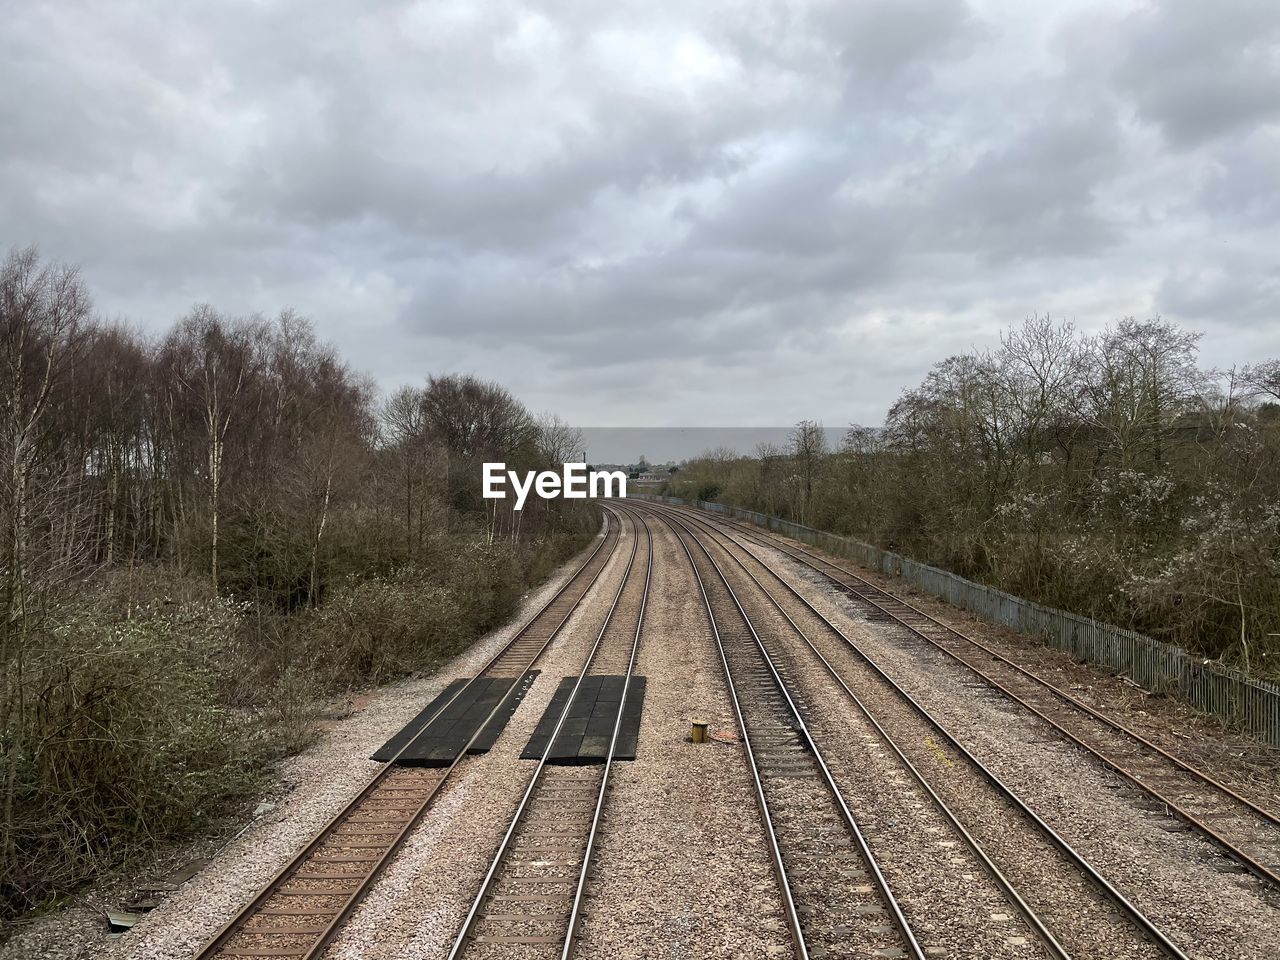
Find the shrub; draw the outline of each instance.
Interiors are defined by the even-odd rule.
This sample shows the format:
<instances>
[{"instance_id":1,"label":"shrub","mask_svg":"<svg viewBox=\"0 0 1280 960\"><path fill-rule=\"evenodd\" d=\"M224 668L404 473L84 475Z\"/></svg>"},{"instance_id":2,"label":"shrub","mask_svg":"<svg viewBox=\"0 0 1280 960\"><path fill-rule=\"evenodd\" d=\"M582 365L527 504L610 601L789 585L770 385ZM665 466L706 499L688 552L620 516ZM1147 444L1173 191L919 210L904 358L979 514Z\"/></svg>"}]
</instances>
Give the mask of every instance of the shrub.
<instances>
[{"instance_id":1,"label":"shrub","mask_svg":"<svg viewBox=\"0 0 1280 960\"><path fill-rule=\"evenodd\" d=\"M9 746L0 767L14 806L5 828L4 860L0 868L0 900L9 912L33 906L52 893L87 876L102 863L125 858L150 837L185 837L206 831L228 806L251 795L258 785L253 715L228 708L219 697L220 674L231 666L223 654L234 649L243 613L241 605L217 599L179 604L159 601L132 609L125 618L113 617L106 602L88 604L53 615L44 635L34 639L26 658L23 709L11 710L4 734Z\"/></svg>"},{"instance_id":2,"label":"shrub","mask_svg":"<svg viewBox=\"0 0 1280 960\"><path fill-rule=\"evenodd\" d=\"M369 577L343 576L328 586L324 605L290 614L269 603L219 598L205 583L159 567L104 574L87 590L48 614L24 646L20 666L0 675L0 791L0 860L0 921L31 909L156 843L209 833L260 794L270 761L301 751L315 734L315 714L324 694L431 669L513 613L525 586L542 579L565 557L584 545L587 531L564 532L532 544L490 543L462 530L436 543L425 562Z\"/></svg>"},{"instance_id":3,"label":"shrub","mask_svg":"<svg viewBox=\"0 0 1280 960\"><path fill-rule=\"evenodd\" d=\"M327 602L295 626L302 646L328 682L375 682L424 667L434 651L452 647L462 635L458 606L449 588L429 583L418 568L405 568L390 575L366 578L346 576L331 588Z\"/></svg>"}]
</instances>

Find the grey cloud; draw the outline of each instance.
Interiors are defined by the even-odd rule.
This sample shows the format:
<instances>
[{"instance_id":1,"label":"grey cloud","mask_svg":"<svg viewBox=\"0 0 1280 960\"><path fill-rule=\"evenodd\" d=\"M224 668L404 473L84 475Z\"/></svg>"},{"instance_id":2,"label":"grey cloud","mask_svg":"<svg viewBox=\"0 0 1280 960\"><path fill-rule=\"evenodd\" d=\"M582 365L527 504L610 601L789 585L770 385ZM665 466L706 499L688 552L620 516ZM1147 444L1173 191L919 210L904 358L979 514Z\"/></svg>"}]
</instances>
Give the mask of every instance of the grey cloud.
<instances>
[{"instance_id":1,"label":"grey cloud","mask_svg":"<svg viewBox=\"0 0 1280 960\"><path fill-rule=\"evenodd\" d=\"M858 3L836 2L821 7L814 20L838 51L839 60L846 71L849 95L856 101L899 94L928 81L937 62L961 57L971 52L984 32L965 0L871 0Z\"/></svg>"},{"instance_id":2,"label":"grey cloud","mask_svg":"<svg viewBox=\"0 0 1280 960\"><path fill-rule=\"evenodd\" d=\"M1256 257L1243 251L1239 256L1229 259L1220 257L1211 262L1177 271L1163 280L1158 291L1158 301L1162 308L1197 325L1207 322L1223 323L1227 328L1260 327L1274 331L1280 327L1280 268L1271 257ZM1275 350L1280 352L1280 332L1275 337Z\"/></svg>"},{"instance_id":3,"label":"grey cloud","mask_svg":"<svg viewBox=\"0 0 1280 960\"><path fill-rule=\"evenodd\" d=\"M1121 24L1115 71L1120 88L1133 98L1139 116L1158 125L1172 144L1186 148L1259 122L1273 122L1280 117L1280 59L1275 55L1280 36L1280 7L1251 0L1226 0L1209 4L1200 0L1167 0L1151 9L1133 14Z\"/></svg>"},{"instance_id":4,"label":"grey cloud","mask_svg":"<svg viewBox=\"0 0 1280 960\"><path fill-rule=\"evenodd\" d=\"M1266 229L1280 221L1280 126L1270 131L1259 131L1217 152L1215 167L1204 184L1199 200L1208 215L1222 228Z\"/></svg>"},{"instance_id":5,"label":"grey cloud","mask_svg":"<svg viewBox=\"0 0 1280 960\"><path fill-rule=\"evenodd\" d=\"M946 178L930 209L951 229L955 241L997 261L1027 257L1097 255L1119 240L1120 232L1095 194L1098 186L1116 175L1121 167L1120 132L1113 118L1105 115L1089 114L1075 117L1051 117L1016 138L993 149L984 151L964 170Z\"/></svg>"},{"instance_id":6,"label":"grey cloud","mask_svg":"<svg viewBox=\"0 0 1280 960\"><path fill-rule=\"evenodd\" d=\"M581 422L779 423L814 415L833 424L876 420L900 389L945 353L993 342L1001 326L1045 310L1093 326L1148 309L1222 330L1216 344L1255 344L1280 295L1265 255L1278 240L1274 66L1258 53L1275 40L1275 18L1261 5L1168 3L1129 14L1087 5L1054 11L945 0L803 3L665 2L294 2L14 6L0 40L0 88L21 93L0 99L0 244L38 242L46 255L81 262L103 312L159 329L197 300L237 313L297 306L354 361L389 386L452 367L500 379L532 404Z\"/></svg>"}]
</instances>

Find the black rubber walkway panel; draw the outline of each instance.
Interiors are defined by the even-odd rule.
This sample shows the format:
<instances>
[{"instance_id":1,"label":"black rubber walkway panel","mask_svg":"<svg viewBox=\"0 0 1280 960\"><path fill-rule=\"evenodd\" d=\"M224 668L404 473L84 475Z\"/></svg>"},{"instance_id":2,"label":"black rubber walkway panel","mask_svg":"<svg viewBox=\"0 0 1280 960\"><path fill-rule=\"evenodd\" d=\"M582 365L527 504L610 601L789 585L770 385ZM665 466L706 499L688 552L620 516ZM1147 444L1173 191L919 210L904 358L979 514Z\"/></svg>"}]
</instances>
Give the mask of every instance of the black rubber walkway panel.
<instances>
[{"instance_id":1,"label":"black rubber walkway panel","mask_svg":"<svg viewBox=\"0 0 1280 960\"><path fill-rule=\"evenodd\" d=\"M407 725L394 735L369 758L381 762L389 761L421 731L434 715L442 703L446 702L466 684L467 678L460 678L450 683L421 711Z\"/></svg>"},{"instance_id":2,"label":"black rubber walkway panel","mask_svg":"<svg viewBox=\"0 0 1280 960\"><path fill-rule=\"evenodd\" d=\"M625 677L610 675L584 677L547 761L557 764L604 763L620 707ZM614 756L619 760L635 760L646 683L646 677L633 675ZM569 676L561 682L522 754L521 759L539 759L543 753L577 678Z\"/></svg>"},{"instance_id":3,"label":"black rubber walkway panel","mask_svg":"<svg viewBox=\"0 0 1280 960\"><path fill-rule=\"evenodd\" d=\"M507 678L482 677L469 681L455 681L408 725L373 755L375 759L388 760L403 746L395 763L409 766L448 766L466 749L468 753L477 754L487 752L495 742L523 698L538 671L530 671L517 681ZM443 709L438 708L460 689L461 693ZM485 719L500 705L498 711L487 724ZM467 748L474 735L475 741ZM438 715L429 720L438 709Z\"/></svg>"},{"instance_id":4,"label":"black rubber walkway panel","mask_svg":"<svg viewBox=\"0 0 1280 960\"><path fill-rule=\"evenodd\" d=\"M530 670L520 679L514 691L503 703L502 707L485 726L469 749L469 754L482 754L491 749L527 693L530 686L539 673L539 670Z\"/></svg>"},{"instance_id":5,"label":"black rubber walkway panel","mask_svg":"<svg viewBox=\"0 0 1280 960\"><path fill-rule=\"evenodd\" d=\"M644 699L648 680L643 676L633 676L631 684L628 690L627 702L623 711L622 722L614 754L616 760L634 760L636 757Z\"/></svg>"}]
</instances>

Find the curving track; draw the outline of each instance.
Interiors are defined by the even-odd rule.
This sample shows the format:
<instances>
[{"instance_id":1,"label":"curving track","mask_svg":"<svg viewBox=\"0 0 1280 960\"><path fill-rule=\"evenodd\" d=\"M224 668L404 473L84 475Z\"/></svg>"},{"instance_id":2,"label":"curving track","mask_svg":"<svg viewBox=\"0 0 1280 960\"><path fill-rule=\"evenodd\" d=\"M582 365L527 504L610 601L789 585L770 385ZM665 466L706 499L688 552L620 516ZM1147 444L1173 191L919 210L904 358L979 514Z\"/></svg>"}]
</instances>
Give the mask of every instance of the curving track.
<instances>
[{"instance_id":1,"label":"curving track","mask_svg":"<svg viewBox=\"0 0 1280 960\"><path fill-rule=\"evenodd\" d=\"M1235 878L1263 897L1280 885L1280 820L1259 800L1220 782L993 649L872 584L853 570L763 530L693 509L632 501L605 505L605 534L560 588L474 677L521 677L563 632L577 609L591 605L591 635L576 637L570 672L581 663L574 690L592 675L622 675L626 700L645 628L658 534L676 594L696 601L681 629L700 633L701 659L721 682L737 723L749 780L739 780L743 815L752 798L762 830L748 841L770 861L777 881L762 917L774 917L776 892L794 957L982 957L987 960L1121 956L1135 960L1189 960L1197 927L1180 922L1169 898L1046 806L1044 816L970 749L975 721L911 692L922 649L941 651L948 685L960 664L970 687L1035 718L1028 727L1050 726L1065 790L1077 748L1145 791L1153 807L1183 819L1259 878ZM608 870L596 847L607 812L620 715L604 763L577 767L549 763L555 732L537 765L517 769L519 800L499 841L496 822L473 857L489 866L477 890L449 912L469 908L447 943L400 944L416 956L552 958L573 957L589 895L602 897L591 915L591 947L606 948L613 919L593 878ZM319 958L444 789L473 763L464 749L443 769L384 765L335 817L203 947L196 957ZM827 601L804 587L817 574L887 629L893 645L845 635ZM1013 766L1006 772L1041 806L1045 797ZM627 777L660 778L641 757ZM1071 844L1081 843L1107 865L1106 876ZM1270 955L1242 937L1229 939L1249 955ZM572 694L554 721L557 734L567 721ZM362 913L342 942L364 929ZM671 956L667 945L654 944L655 955ZM1202 955L1224 956L1220 943Z\"/></svg>"},{"instance_id":2,"label":"curving track","mask_svg":"<svg viewBox=\"0 0 1280 960\"><path fill-rule=\"evenodd\" d=\"M1059 734L1145 792L1157 806L1184 821L1267 884L1280 888L1280 815L1168 751L999 652L869 582L854 571L768 533L726 519L739 537L779 552L826 578L872 614L890 620L964 667L1001 695L1050 725Z\"/></svg>"},{"instance_id":3,"label":"curving track","mask_svg":"<svg viewBox=\"0 0 1280 960\"><path fill-rule=\"evenodd\" d=\"M361 900L466 756L465 747L449 766L440 768L400 767L389 761L317 835L209 940L196 956L198 960L220 957L259 958L296 958L306 960L319 956ZM620 532L615 521L607 525L604 536L564 585L530 618L471 681L490 676L517 677L534 665L586 597L618 547ZM440 706L437 714L464 693L465 687Z\"/></svg>"},{"instance_id":4,"label":"curving track","mask_svg":"<svg viewBox=\"0 0 1280 960\"><path fill-rule=\"evenodd\" d=\"M566 701L542 755L449 953L449 959L477 956L570 957L573 952L597 834L601 824L622 718L620 709L603 765L560 766L547 763L557 736L569 716L573 693ZM574 686L574 694L587 676L623 674L622 703L626 702L643 629L652 578L653 538L647 519L624 507L617 510L630 529L631 551L622 581Z\"/></svg>"},{"instance_id":5,"label":"curving track","mask_svg":"<svg viewBox=\"0 0 1280 960\"><path fill-rule=\"evenodd\" d=\"M662 509L671 521L705 542L724 558L723 569L735 571L741 595L756 594L757 619L764 620L763 607L771 605L784 628L770 632L778 651L774 659L799 675L798 688L805 688L803 658L819 665L874 729L876 737L895 754L907 775L916 782L1029 926L1049 956L1093 955L1102 948L1110 955L1187 957L1169 938L925 710L871 661L835 626L765 564L714 525L697 515ZM924 885L915 907L938 928L973 926L971 917L946 917L948 909L962 914L962 904L949 904L935 878ZM952 807L973 809L972 795L984 791L993 793L1000 802L987 805L985 816L970 819L968 830ZM940 778L925 772L940 752L939 737L950 756ZM993 954L1000 942L968 943L967 947ZM880 692L863 700L851 685ZM1011 848L1010 839L1018 840L1013 856L999 856ZM1093 890L1080 892L1081 877ZM952 933L947 939L953 943L964 933ZM943 791L953 796L952 805L942 798ZM792 638L790 649L784 645L784 634ZM1026 851L1036 851L1035 859L1027 859ZM1005 927L1003 918L992 926Z\"/></svg>"},{"instance_id":6,"label":"curving track","mask_svg":"<svg viewBox=\"0 0 1280 960\"><path fill-rule=\"evenodd\" d=\"M717 561L688 529L664 516L683 546L697 581L721 658L753 778L760 818L768 841L797 957L910 956L922 960L926 957L804 721L803 715Z\"/></svg>"}]
</instances>

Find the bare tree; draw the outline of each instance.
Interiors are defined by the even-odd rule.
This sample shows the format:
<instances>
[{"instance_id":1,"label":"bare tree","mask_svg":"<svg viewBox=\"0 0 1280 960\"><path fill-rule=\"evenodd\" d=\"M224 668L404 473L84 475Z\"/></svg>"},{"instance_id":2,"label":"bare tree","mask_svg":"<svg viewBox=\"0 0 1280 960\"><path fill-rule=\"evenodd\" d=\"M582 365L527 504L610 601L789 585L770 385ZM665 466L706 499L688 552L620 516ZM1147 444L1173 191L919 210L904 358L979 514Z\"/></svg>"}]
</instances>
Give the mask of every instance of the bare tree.
<instances>
[{"instance_id":1,"label":"bare tree","mask_svg":"<svg viewBox=\"0 0 1280 960\"><path fill-rule=\"evenodd\" d=\"M800 510L801 523L808 522L813 496L813 484L821 462L828 452L824 430L819 422L804 419L797 424L789 439L789 443L793 458L798 470L803 498Z\"/></svg>"},{"instance_id":2,"label":"bare tree","mask_svg":"<svg viewBox=\"0 0 1280 960\"><path fill-rule=\"evenodd\" d=\"M0 566L4 577L0 589L0 733L5 748L3 808L0 812L0 861L12 855L14 845L16 780L29 747L23 734L28 706L26 676L31 643L56 589L73 573L78 537L66 535L75 528L73 479L58 455L56 407L69 388L68 381L85 346L82 330L90 311L90 300L74 269L59 265L42 265L34 248L12 252L0 267L0 388L5 396L0 418Z\"/></svg>"},{"instance_id":3,"label":"bare tree","mask_svg":"<svg viewBox=\"0 0 1280 960\"><path fill-rule=\"evenodd\" d=\"M531 449L538 437L537 424L524 407L504 387L470 376L449 375L429 378L423 397L423 412L428 434L441 442L452 453L468 459L501 452L511 453Z\"/></svg>"},{"instance_id":4,"label":"bare tree","mask_svg":"<svg viewBox=\"0 0 1280 960\"><path fill-rule=\"evenodd\" d=\"M421 391L413 387L405 386L395 391L383 404L381 416L386 442L399 464L401 482L403 486L403 519L406 557L412 558L421 542L423 530L423 511L420 493L426 486L426 479L428 440Z\"/></svg>"},{"instance_id":5,"label":"bare tree","mask_svg":"<svg viewBox=\"0 0 1280 960\"><path fill-rule=\"evenodd\" d=\"M1095 374L1082 394L1084 419L1105 438L1106 449L1120 468L1161 467L1168 428L1205 386L1205 376L1195 364L1199 334L1184 331L1163 320L1136 321L1131 318L1120 321L1091 343L1088 361Z\"/></svg>"},{"instance_id":6,"label":"bare tree","mask_svg":"<svg viewBox=\"0 0 1280 960\"><path fill-rule=\"evenodd\" d=\"M1263 398L1272 403L1280 402L1280 359L1270 359L1254 365L1246 367L1242 375L1242 382L1250 391L1252 396Z\"/></svg>"},{"instance_id":7,"label":"bare tree","mask_svg":"<svg viewBox=\"0 0 1280 960\"><path fill-rule=\"evenodd\" d=\"M585 446L581 430L572 427L556 415L548 413L538 418L538 446L543 457L552 465L569 462L577 462L577 459L585 454Z\"/></svg>"},{"instance_id":8,"label":"bare tree","mask_svg":"<svg viewBox=\"0 0 1280 960\"><path fill-rule=\"evenodd\" d=\"M209 516L209 572L215 590L219 584L219 555L222 513L222 497L227 468L227 441L232 425L250 417L252 393L248 388L259 370L260 358L258 346L263 337L261 325L250 321L230 322L209 307L201 306L187 316L166 339L164 346L180 395L196 413L204 429L207 497Z\"/></svg>"}]
</instances>

